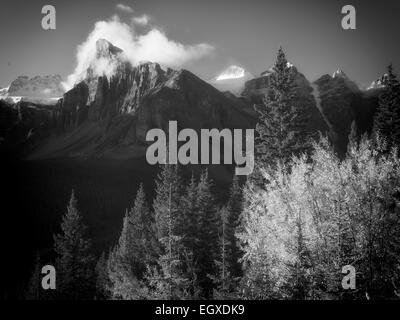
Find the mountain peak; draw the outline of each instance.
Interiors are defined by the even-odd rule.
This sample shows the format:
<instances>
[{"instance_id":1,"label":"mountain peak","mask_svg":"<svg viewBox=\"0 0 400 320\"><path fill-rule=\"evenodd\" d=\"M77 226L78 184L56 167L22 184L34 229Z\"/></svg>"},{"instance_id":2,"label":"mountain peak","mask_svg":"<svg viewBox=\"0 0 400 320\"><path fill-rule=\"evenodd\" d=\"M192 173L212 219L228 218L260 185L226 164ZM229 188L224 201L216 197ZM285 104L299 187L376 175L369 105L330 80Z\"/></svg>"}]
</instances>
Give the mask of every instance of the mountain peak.
<instances>
[{"instance_id":1,"label":"mountain peak","mask_svg":"<svg viewBox=\"0 0 400 320\"><path fill-rule=\"evenodd\" d=\"M385 87L385 80L387 79L388 75L389 74L385 74L378 79L372 82L369 87L366 88L366 90L380 89Z\"/></svg>"},{"instance_id":2,"label":"mountain peak","mask_svg":"<svg viewBox=\"0 0 400 320\"><path fill-rule=\"evenodd\" d=\"M96 57L97 59L102 58L109 58L117 55L123 52L124 51L115 46L107 40L101 38L96 41Z\"/></svg>"},{"instance_id":3,"label":"mountain peak","mask_svg":"<svg viewBox=\"0 0 400 320\"><path fill-rule=\"evenodd\" d=\"M344 73L342 69L338 68L340 69L338 69L332 74L332 78L348 78L346 74Z\"/></svg>"}]
</instances>

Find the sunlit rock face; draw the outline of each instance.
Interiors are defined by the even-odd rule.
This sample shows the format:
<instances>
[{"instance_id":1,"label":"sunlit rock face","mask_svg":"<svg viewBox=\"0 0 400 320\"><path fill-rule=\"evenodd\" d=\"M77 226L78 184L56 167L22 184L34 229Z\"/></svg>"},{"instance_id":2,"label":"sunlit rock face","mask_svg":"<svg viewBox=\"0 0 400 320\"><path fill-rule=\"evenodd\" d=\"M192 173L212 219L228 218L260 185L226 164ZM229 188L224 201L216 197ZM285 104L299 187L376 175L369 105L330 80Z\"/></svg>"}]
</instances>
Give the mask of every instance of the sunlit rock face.
<instances>
[{"instance_id":1,"label":"sunlit rock face","mask_svg":"<svg viewBox=\"0 0 400 320\"><path fill-rule=\"evenodd\" d=\"M145 62L133 67L125 58L123 51L104 40L96 42L96 54L80 81L64 94L52 108L41 105L31 105L37 109L30 117L40 119L45 115L46 131L34 121L29 122L32 126L23 132L27 136L31 129L41 139L36 139L29 144L28 159L43 159L59 157L88 157L129 158L143 156L147 145L146 134L151 128L161 128L167 132L169 120L177 120L179 128L191 128L197 131L203 128L242 128L242 129L255 127L256 118L248 112L244 103L239 99L219 91L187 70L175 70L163 67L157 63ZM101 59L101 69L97 64Z\"/></svg>"},{"instance_id":2,"label":"sunlit rock face","mask_svg":"<svg viewBox=\"0 0 400 320\"><path fill-rule=\"evenodd\" d=\"M60 75L49 75L47 76L36 76L32 78L25 76L21 76L12 82L11 83L7 91L8 96L13 97L21 97L44 98L54 98L61 97L64 92L63 86L61 84L62 80Z\"/></svg>"}]
</instances>

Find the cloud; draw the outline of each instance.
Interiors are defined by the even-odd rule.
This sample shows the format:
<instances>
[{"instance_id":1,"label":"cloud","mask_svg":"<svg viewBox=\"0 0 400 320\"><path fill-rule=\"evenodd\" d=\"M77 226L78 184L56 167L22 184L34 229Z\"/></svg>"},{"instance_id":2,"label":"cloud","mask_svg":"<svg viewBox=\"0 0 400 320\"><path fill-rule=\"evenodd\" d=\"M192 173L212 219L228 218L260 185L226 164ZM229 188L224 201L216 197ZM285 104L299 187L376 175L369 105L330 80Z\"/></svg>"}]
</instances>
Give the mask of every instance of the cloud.
<instances>
[{"instance_id":1,"label":"cloud","mask_svg":"<svg viewBox=\"0 0 400 320\"><path fill-rule=\"evenodd\" d=\"M132 13L134 12L133 8L127 5L121 4L121 3L116 5L116 9L126 13Z\"/></svg>"},{"instance_id":2,"label":"cloud","mask_svg":"<svg viewBox=\"0 0 400 320\"><path fill-rule=\"evenodd\" d=\"M96 59L96 42L99 38L107 40L124 51L123 57L129 61L132 65L136 65L142 61L149 61L156 62L174 68L181 67L191 62L209 55L215 49L211 45L204 43L189 45L185 45L176 41L169 39L164 32L155 27L146 33L140 35L135 32L135 28L121 21L118 16L114 15L110 20L96 22L94 28L89 34L86 40L77 47L76 60L76 68L63 84L67 90L85 77L88 67L91 66L97 75L111 75L115 66L111 65L105 59Z\"/></svg>"},{"instance_id":3,"label":"cloud","mask_svg":"<svg viewBox=\"0 0 400 320\"><path fill-rule=\"evenodd\" d=\"M143 26L147 25L150 19L148 15L144 14L138 17L133 17L132 20L133 23L136 24Z\"/></svg>"}]
</instances>

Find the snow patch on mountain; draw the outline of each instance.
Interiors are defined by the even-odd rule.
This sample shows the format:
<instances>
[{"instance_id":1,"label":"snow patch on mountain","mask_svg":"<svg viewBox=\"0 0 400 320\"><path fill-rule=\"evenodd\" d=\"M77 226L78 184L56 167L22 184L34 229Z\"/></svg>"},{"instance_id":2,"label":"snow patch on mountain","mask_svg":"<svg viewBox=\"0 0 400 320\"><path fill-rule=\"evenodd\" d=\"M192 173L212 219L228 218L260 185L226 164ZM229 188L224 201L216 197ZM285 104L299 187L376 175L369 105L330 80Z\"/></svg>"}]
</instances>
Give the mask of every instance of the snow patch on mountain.
<instances>
[{"instance_id":1,"label":"snow patch on mountain","mask_svg":"<svg viewBox=\"0 0 400 320\"><path fill-rule=\"evenodd\" d=\"M239 66L235 65L231 65L218 75L210 80L207 81L222 93L228 91L237 96L240 96L245 87L245 83L249 80L254 78L254 75L247 71L243 68Z\"/></svg>"},{"instance_id":2,"label":"snow patch on mountain","mask_svg":"<svg viewBox=\"0 0 400 320\"><path fill-rule=\"evenodd\" d=\"M243 78L245 75L245 69L235 65L233 65L229 67L218 76L217 75L216 81L218 81L230 79L234 79Z\"/></svg>"}]
</instances>

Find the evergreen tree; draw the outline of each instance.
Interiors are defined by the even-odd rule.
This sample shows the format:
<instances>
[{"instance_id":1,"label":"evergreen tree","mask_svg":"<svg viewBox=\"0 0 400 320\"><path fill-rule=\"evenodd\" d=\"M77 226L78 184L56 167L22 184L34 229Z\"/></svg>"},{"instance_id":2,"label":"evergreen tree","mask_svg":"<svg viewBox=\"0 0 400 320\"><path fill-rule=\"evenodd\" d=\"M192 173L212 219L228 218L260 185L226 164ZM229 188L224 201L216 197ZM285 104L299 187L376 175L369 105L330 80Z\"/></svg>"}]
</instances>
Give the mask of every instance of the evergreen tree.
<instances>
[{"instance_id":1,"label":"evergreen tree","mask_svg":"<svg viewBox=\"0 0 400 320\"><path fill-rule=\"evenodd\" d=\"M142 290L139 282L143 279L148 265L155 263L156 255L156 250L154 226L154 222L146 201L146 198L142 184L141 184L138 190L133 207L130 211L126 213L123 222L123 226L118 245L113 249L109 258L109 266L108 270L111 283L112 296L115 298L134 299L140 298Z\"/></svg>"},{"instance_id":2,"label":"evergreen tree","mask_svg":"<svg viewBox=\"0 0 400 320\"><path fill-rule=\"evenodd\" d=\"M61 225L61 233L54 236L54 249L58 257L56 261L57 279L57 292L62 299L86 299L93 298L94 288L94 267L93 265L94 259L91 253L91 242L86 236L86 227L83 222L82 217L77 208L77 202L73 190L66 213L63 217Z\"/></svg>"},{"instance_id":3,"label":"evergreen tree","mask_svg":"<svg viewBox=\"0 0 400 320\"><path fill-rule=\"evenodd\" d=\"M201 267L198 263L198 258L199 238L201 231L197 224L199 207L198 200L198 185L192 172L192 175L181 201L184 222L183 231L183 245L185 249L185 273L190 285L189 289L193 299L200 296L201 290L199 287L198 274Z\"/></svg>"},{"instance_id":4,"label":"evergreen tree","mask_svg":"<svg viewBox=\"0 0 400 320\"><path fill-rule=\"evenodd\" d=\"M198 186L198 207L197 224L199 232L197 242L196 256L200 271L198 275L199 284L202 289L202 295L208 299L212 293L212 279L209 277L215 274L215 262L218 252L218 231L219 219L217 209L215 205L215 201L212 195L211 189L212 183L208 177L208 171L206 170L201 174Z\"/></svg>"},{"instance_id":5,"label":"evergreen tree","mask_svg":"<svg viewBox=\"0 0 400 320\"><path fill-rule=\"evenodd\" d=\"M233 178L232 185L230 191L230 196L227 204L226 213L226 225L225 229L227 252L227 261L228 269L230 273L233 277L240 277L242 273L240 260L242 256L242 252L240 249L239 244L236 237L236 233L237 229L240 225L240 218L243 208L243 194L242 189L240 185L238 176L235 175Z\"/></svg>"},{"instance_id":6,"label":"evergreen tree","mask_svg":"<svg viewBox=\"0 0 400 320\"><path fill-rule=\"evenodd\" d=\"M217 269L216 275L210 277L213 281L215 287L213 293L213 298L218 300L225 299L231 299L235 297L236 284L238 283L238 278L233 278L229 270L231 265L229 261L231 257L231 253L229 249L230 241L229 239L231 231L229 227L229 212L225 206L219 212L221 220L221 225L219 239L219 250L217 258L215 262Z\"/></svg>"},{"instance_id":7,"label":"evergreen tree","mask_svg":"<svg viewBox=\"0 0 400 320\"><path fill-rule=\"evenodd\" d=\"M183 197L182 198L181 204L183 212L184 226L183 232L185 237L183 239L185 248L190 252L192 252L195 256L196 249L198 245L198 240L199 232L201 232L198 227L197 223L198 209L199 211L198 202L198 186L193 174L187 186Z\"/></svg>"},{"instance_id":8,"label":"evergreen tree","mask_svg":"<svg viewBox=\"0 0 400 320\"><path fill-rule=\"evenodd\" d=\"M131 264L132 272L141 280L146 269L146 265L154 262L156 255L154 220L152 214L147 204L145 192L142 184L140 184L135 200L133 208L128 213L125 219L123 232L121 236L121 242L120 247L127 260Z\"/></svg>"},{"instance_id":9,"label":"evergreen tree","mask_svg":"<svg viewBox=\"0 0 400 320\"><path fill-rule=\"evenodd\" d=\"M128 262L126 254L119 244L113 248L110 252L106 267L109 286L110 296L112 299L135 300L147 298L147 290L143 286L143 284L132 271L132 265ZM124 219L124 224L126 223L126 219Z\"/></svg>"},{"instance_id":10,"label":"evergreen tree","mask_svg":"<svg viewBox=\"0 0 400 320\"><path fill-rule=\"evenodd\" d=\"M259 119L256 128L258 135L256 138L256 166L261 167L269 166L275 167L278 162L285 164L291 159L292 155L304 150L306 147L305 121L301 115L300 110L295 110L294 106L295 90L293 71L286 58L284 51L280 48L278 52L277 59L273 68L273 72L270 76L269 85L269 90L264 99L264 103L260 106L256 106L256 110L259 114Z\"/></svg>"},{"instance_id":11,"label":"evergreen tree","mask_svg":"<svg viewBox=\"0 0 400 320\"><path fill-rule=\"evenodd\" d=\"M182 235L184 222L180 203L182 195L183 184L178 173L178 165L170 165L168 164L163 166L163 168L156 181L156 196L154 200L153 207L155 219L155 223L157 232L157 237L159 240L170 234L169 225L169 221L171 217L173 221L172 233L176 235Z\"/></svg>"},{"instance_id":12,"label":"evergreen tree","mask_svg":"<svg viewBox=\"0 0 400 320\"><path fill-rule=\"evenodd\" d=\"M178 167L166 164L163 168L156 182L156 197L153 205L157 230L158 239L161 249L161 254L157 262L157 266L150 269L147 279L151 288L151 294L153 298L174 299L184 299L188 297L189 293L189 284L185 274L185 248L183 244L183 225L184 221L180 204L182 193L182 185L178 173Z\"/></svg>"},{"instance_id":13,"label":"evergreen tree","mask_svg":"<svg viewBox=\"0 0 400 320\"><path fill-rule=\"evenodd\" d=\"M374 131L378 133L386 140L388 150L393 146L397 148L400 144L400 83L397 76L393 71L393 66L389 64L387 74L381 79L383 80L384 90L379 100L379 105L377 113L375 117L374 126Z\"/></svg>"},{"instance_id":14,"label":"evergreen tree","mask_svg":"<svg viewBox=\"0 0 400 320\"><path fill-rule=\"evenodd\" d=\"M109 290L111 285L110 286L107 264L107 257L106 257L104 252L103 252L98 260L95 268L96 276L96 293L95 298L99 300L104 300L109 298L110 294Z\"/></svg>"}]
</instances>

